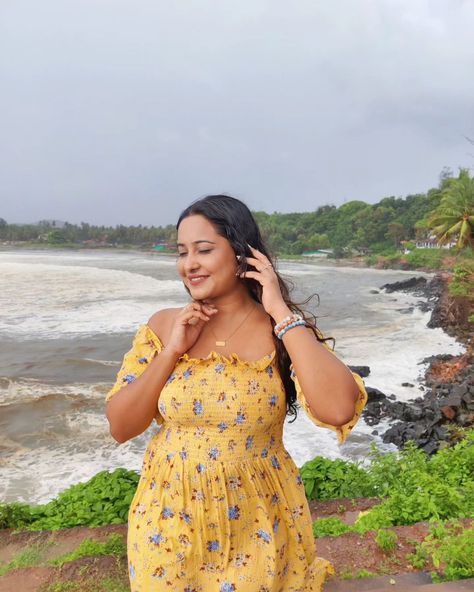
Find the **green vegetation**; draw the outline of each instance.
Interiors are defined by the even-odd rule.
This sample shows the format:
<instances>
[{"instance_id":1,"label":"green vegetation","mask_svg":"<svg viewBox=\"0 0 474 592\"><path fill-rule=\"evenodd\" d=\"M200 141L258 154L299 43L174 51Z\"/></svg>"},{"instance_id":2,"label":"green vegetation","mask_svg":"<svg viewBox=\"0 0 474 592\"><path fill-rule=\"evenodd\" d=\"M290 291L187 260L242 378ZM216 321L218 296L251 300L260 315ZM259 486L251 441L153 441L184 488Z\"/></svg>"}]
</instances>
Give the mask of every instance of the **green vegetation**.
<instances>
[{"instance_id":1,"label":"green vegetation","mask_svg":"<svg viewBox=\"0 0 474 592\"><path fill-rule=\"evenodd\" d=\"M457 239L457 247L462 248L465 246L474 246L474 178L471 178L467 169L461 169L457 178L451 178L445 181L445 185L442 191L441 197L441 201L435 210L430 216L428 221L440 243L449 242L453 237Z\"/></svg>"},{"instance_id":2,"label":"green vegetation","mask_svg":"<svg viewBox=\"0 0 474 592\"><path fill-rule=\"evenodd\" d=\"M316 520L313 529L316 536L336 536L348 531L361 533L401 525L407 525L422 521L444 521L456 518L474 518L474 428L465 431L460 442L451 447L444 448L430 458L410 441L402 451L386 454L382 454L373 447L370 466L364 469L358 465L346 463L347 470L331 471L327 468L332 461L327 461L320 465L324 468L317 474L315 468L319 465L312 460L313 471L309 472L302 466L301 473L304 484L312 491L317 491L311 482L326 478L331 479L330 486L338 497L339 492L347 492L346 479L358 496L360 490L366 495L379 497L382 502L365 512L361 512L359 518L353 526L349 526L337 518ZM326 492L322 490L323 499L328 499Z\"/></svg>"},{"instance_id":3,"label":"green vegetation","mask_svg":"<svg viewBox=\"0 0 474 592\"><path fill-rule=\"evenodd\" d=\"M449 285L449 291L452 296L465 298L469 304L469 310L472 312L474 305L474 257L461 261L456 265L455 265L452 279ZM474 323L474 314L469 314L468 319L469 323Z\"/></svg>"},{"instance_id":4,"label":"green vegetation","mask_svg":"<svg viewBox=\"0 0 474 592\"><path fill-rule=\"evenodd\" d=\"M300 473L308 499L333 499L371 496L380 498L380 503L361 515L352 529L359 533L427 520L436 521L458 518L474 518L474 429L460 431L460 441L453 446L441 450L429 457L409 441L402 451L383 454L373 446L369 466L363 467L358 463L317 457L301 466ZM111 473L103 470L87 482L70 487L49 503L41 506L29 506L25 504L0 504L0 528L11 528L35 530L57 529L83 525L87 526L126 523L129 509L139 478L137 472L117 469ZM317 520L316 537L343 532L347 526L336 518Z\"/></svg>"},{"instance_id":5,"label":"green vegetation","mask_svg":"<svg viewBox=\"0 0 474 592\"><path fill-rule=\"evenodd\" d=\"M338 536L352 531L351 527L343 522L339 519L334 517L328 517L315 520L312 525L313 531L313 535L317 538L328 536Z\"/></svg>"},{"instance_id":6,"label":"green vegetation","mask_svg":"<svg viewBox=\"0 0 474 592\"><path fill-rule=\"evenodd\" d=\"M371 484L367 482L366 472L356 464L339 459L333 460L318 456L304 464L300 469L300 473L304 483L305 492L308 499L319 499L324 500L336 498L369 496L374 494L374 490Z\"/></svg>"},{"instance_id":7,"label":"green vegetation","mask_svg":"<svg viewBox=\"0 0 474 592\"><path fill-rule=\"evenodd\" d=\"M30 530L53 530L78 526L95 526L126 523L130 504L138 484L139 476L136 472L120 468L111 473L104 471L97 474L87 482L74 485L59 494L57 498L46 504L37 506L30 506L26 504L0 504L0 528L24 528Z\"/></svg>"},{"instance_id":8,"label":"green vegetation","mask_svg":"<svg viewBox=\"0 0 474 592\"><path fill-rule=\"evenodd\" d=\"M377 544L385 553L389 553L395 550L397 546L398 539L397 534L393 531L384 529L380 529L377 534L375 540Z\"/></svg>"},{"instance_id":9,"label":"green vegetation","mask_svg":"<svg viewBox=\"0 0 474 592\"><path fill-rule=\"evenodd\" d=\"M474 529L470 528L465 529L458 521L446 524L436 525L431 526L430 532L423 542L418 544L414 552L409 558L413 566L418 569L424 569L429 558L438 571L432 574L433 581L438 582L455 580L474 577Z\"/></svg>"},{"instance_id":10,"label":"green vegetation","mask_svg":"<svg viewBox=\"0 0 474 592\"><path fill-rule=\"evenodd\" d=\"M0 565L0 577L15 569L33 567L41 564L43 560L47 548L44 544L36 543L26 547L20 554L19 554L7 564Z\"/></svg>"},{"instance_id":11,"label":"green vegetation","mask_svg":"<svg viewBox=\"0 0 474 592\"><path fill-rule=\"evenodd\" d=\"M0 577L5 575L15 569L33 567L43 565L48 565L61 567L66 563L85 557L112 556L119 558L126 557L126 546L122 536L118 534L112 534L104 541L98 541L90 539L84 539L75 550L51 560L45 562L45 556L48 549L55 544L55 540L49 540L35 543L26 547L26 548L7 564L0 565Z\"/></svg>"},{"instance_id":12,"label":"green vegetation","mask_svg":"<svg viewBox=\"0 0 474 592\"><path fill-rule=\"evenodd\" d=\"M458 248L466 247L471 253L474 246L474 180L466 169L461 169L457 178L450 172L444 172L438 186L423 193L401 197L385 197L373 205L356 199L340 206L324 205L311 212L282 214L278 213L254 212L264 238L276 255L290 257L322 249L330 249L336 258L365 255L368 262L382 266L398 265L405 268L429 267L435 269L452 265L448 258L463 258L456 250L434 249L415 249L417 240L426 239L434 232L442 242L457 239ZM95 226L83 222L79 225L49 221L26 225L9 224L0 217L0 241L36 243L55 247L86 246L135 247L150 248L156 244L161 251L175 251L176 231L174 225L160 226L129 226L119 225L115 227Z\"/></svg>"},{"instance_id":13,"label":"green vegetation","mask_svg":"<svg viewBox=\"0 0 474 592\"><path fill-rule=\"evenodd\" d=\"M84 539L75 550L50 561L49 564L57 566L61 566L65 563L73 561L83 557L89 557L113 555L116 556L121 557L125 556L127 552L125 543L122 536L118 534L112 534L104 541L98 541L91 539Z\"/></svg>"}]
</instances>

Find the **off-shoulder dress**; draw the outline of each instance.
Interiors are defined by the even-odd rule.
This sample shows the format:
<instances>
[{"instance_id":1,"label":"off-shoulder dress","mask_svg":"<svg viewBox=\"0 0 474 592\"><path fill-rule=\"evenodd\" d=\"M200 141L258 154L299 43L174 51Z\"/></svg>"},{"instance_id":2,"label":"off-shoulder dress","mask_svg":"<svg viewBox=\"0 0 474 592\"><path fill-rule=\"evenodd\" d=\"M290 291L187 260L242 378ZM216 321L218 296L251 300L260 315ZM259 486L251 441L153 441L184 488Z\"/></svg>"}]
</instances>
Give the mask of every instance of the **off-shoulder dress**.
<instances>
[{"instance_id":1,"label":"off-shoulder dress","mask_svg":"<svg viewBox=\"0 0 474 592\"><path fill-rule=\"evenodd\" d=\"M282 438L286 409L285 392L276 366L275 351L255 362L244 361L234 354L228 357L212 352L205 358L191 358L186 354L181 356L160 395L156 419L159 429L151 438L145 451L139 484L129 510L127 547L131 592L151 592L169 590L187 592L313 592L320 590L327 575L333 573L332 564L317 556L309 508L299 471L283 444ZM125 356L116 381L105 399L110 400L123 386L137 378L163 347L159 338L147 324L139 326L130 351ZM363 381L357 374L353 374L360 390L354 417L344 426L332 426L319 421L311 412L299 384L297 376L293 373L299 403L315 425L336 430L339 442L343 442L357 422L367 399Z\"/></svg>"}]
</instances>

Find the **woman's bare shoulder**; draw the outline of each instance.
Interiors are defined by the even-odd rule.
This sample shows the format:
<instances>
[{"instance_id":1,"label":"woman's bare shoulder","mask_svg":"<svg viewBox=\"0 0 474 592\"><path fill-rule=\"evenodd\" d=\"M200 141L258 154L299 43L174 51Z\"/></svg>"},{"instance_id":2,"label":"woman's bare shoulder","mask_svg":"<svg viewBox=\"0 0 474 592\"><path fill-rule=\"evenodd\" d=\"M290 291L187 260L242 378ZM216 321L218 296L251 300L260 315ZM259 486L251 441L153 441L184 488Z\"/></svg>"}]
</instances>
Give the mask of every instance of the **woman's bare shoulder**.
<instances>
[{"instance_id":1,"label":"woman's bare shoulder","mask_svg":"<svg viewBox=\"0 0 474 592\"><path fill-rule=\"evenodd\" d=\"M151 316L148 321L147 324L152 330L156 335L160 337L162 341L166 341L172 325L180 308L166 308L158 311Z\"/></svg>"}]
</instances>

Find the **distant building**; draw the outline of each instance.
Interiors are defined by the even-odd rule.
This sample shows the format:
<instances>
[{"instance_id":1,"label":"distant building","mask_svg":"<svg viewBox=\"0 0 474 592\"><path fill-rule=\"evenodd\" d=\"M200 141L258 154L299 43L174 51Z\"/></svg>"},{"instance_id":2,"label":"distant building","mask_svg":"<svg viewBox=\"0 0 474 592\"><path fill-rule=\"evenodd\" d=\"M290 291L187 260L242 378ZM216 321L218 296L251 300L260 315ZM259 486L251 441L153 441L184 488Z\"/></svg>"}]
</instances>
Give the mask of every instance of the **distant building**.
<instances>
[{"instance_id":1,"label":"distant building","mask_svg":"<svg viewBox=\"0 0 474 592\"><path fill-rule=\"evenodd\" d=\"M443 248L444 249L450 249L456 245L456 241L450 241L444 244L439 244L438 240L432 235L429 237L424 239L416 240L415 243L416 248L437 249Z\"/></svg>"},{"instance_id":2,"label":"distant building","mask_svg":"<svg viewBox=\"0 0 474 592\"><path fill-rule=\"evenodd\" d=\"M333 254L333 250L331 249L317 249L319 250L303 252L301 256L308 257L326 257Z\"/></svg>"},{"instance_id":3,"label":"distant building","mask_svg":"<svg viewBox=\"0 0 474 592\"><path fill-rule=\"evenodd\" d=\"M168 242L164 241L161 241L157 243L152 247L152 250L160 252L163 252L171 250L171 247Z\"/></svg>"}]
</instances>

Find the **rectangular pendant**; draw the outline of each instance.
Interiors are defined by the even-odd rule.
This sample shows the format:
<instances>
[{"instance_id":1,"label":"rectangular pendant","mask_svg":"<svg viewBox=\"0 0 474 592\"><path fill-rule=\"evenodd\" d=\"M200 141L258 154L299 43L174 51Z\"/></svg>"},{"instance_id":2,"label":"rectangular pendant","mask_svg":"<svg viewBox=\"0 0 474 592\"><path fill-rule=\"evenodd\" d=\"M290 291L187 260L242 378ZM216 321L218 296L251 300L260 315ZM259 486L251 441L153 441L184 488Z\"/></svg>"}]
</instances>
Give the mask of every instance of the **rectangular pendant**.
<instances>
[{"instance_id":1,"label":"rectangular pendant","mask_svg":"<svg viewBox=\"0 0 474 592\"><path fill-rule=\"evenodd\" d=\"M225 347L226 343L225 341L217 341L216 340L215 345L221 347Z\"/></svg>"}]
</instances>

